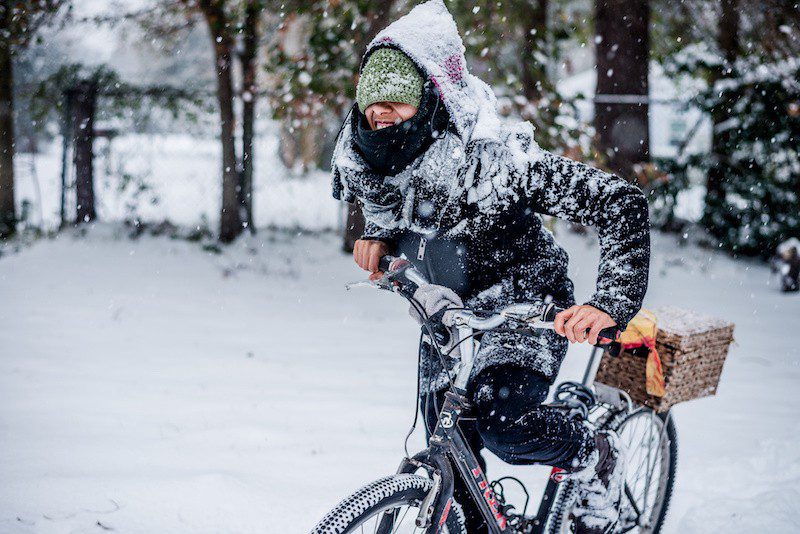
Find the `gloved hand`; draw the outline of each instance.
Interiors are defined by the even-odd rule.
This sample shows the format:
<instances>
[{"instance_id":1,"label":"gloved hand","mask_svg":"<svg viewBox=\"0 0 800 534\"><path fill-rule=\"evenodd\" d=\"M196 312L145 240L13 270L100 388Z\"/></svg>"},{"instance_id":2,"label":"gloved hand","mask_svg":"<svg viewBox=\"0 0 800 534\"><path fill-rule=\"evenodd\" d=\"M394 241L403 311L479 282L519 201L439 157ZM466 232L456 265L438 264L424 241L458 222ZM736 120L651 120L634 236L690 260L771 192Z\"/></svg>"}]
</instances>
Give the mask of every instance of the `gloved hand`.
<instances>
[{"instance_id":1,"label":"gloved hand","mask_svg":"<svg viewBox=\"0 0 800 534\"><path fill-rule=\"evenodd\" d=\"M432 284L425 284L416 290L413 297L422 307L428 317L432 317L436 314L441 312L447 308L463 308L463 300L452 290L443 286ZM449 335L446 340L437 339L444 353L453 358L460 358L460 350L459 346L453 347L456 337L453 332L455 328L453 315L454 311L444 311L441 318L441 322ZM421 326L423 319L413 305L410 305L409 313Z\"/></svg>"},{"instance_id":2,"label":"gloved hand","mask_svg":"<svg viewBox=\"0 0 800 534\"><path fill-rule=\"evenodd\" d=\"M432 284L426 284L419 287L415 292L413 297L422 307L428 317L431 317L443 309L452 307L463 308L463 303L460 297L451 289L443 286ZM453 311L445 311L441 322L448 327L453 327ZM422 325L423 319L412 304L408 310L412 318Z\"/></svg>"}]
</instances>

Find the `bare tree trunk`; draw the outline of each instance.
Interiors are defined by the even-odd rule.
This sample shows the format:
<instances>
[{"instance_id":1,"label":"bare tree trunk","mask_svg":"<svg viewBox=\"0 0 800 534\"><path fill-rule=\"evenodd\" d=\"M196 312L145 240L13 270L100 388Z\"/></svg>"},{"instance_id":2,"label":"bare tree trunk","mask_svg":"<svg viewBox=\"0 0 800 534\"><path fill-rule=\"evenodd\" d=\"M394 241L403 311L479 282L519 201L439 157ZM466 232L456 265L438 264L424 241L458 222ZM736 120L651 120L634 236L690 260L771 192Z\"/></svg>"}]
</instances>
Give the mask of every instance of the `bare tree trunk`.
<instances>
[{"instance_id":1,"label":"bare tree trunk","mask_svg":"<svg viewBox=\"0 0 800 534\"><path fill-rule=\"evenodd\" d=\"M237 169L237 162L235 142L235 119L233 99L232 63L231 46L225 42L219 44L215 43L215 55L217 59L217 67L216 71L218 87L217 93L221 125L222 163L222 203L221 207L219 239L223 242L231 242L242 232L242 226L239 211L239 177Z\"/></svg>"},{"instance_id":2,"label":"bare tree trunk","mask_svg":"<svg viewBox=\"0 0 800 534\"><path fill-rule=\"evenodd\" d=\"M633 164L649 160L648 82L650 8L648 0L595 0L595 20L597 37L596 54L597 84L595 107L595 126L599 136L599 148L609 156L609 165L615 171L624 175L629 174Z\"/></svg>"},{"instance_id":3,"label":"bare tree trunk","mask_svg":"<svg viewBox=\"0 0 800 534\"><path fill-rule=\"evenodd\" d=\"M221 205L219 238L222 243L232 242L242 232L242 223L239 210L239 186L240 178L236 154L235 131L234 95L232 74L234 43L224 7L224 2L220 0L199 0L198 4L207 23L215 57L215 72L217 80L217 97L221 122L220 129L222 153L222 201Z\"/></svg>"},{"instance_id":4,"label":"bare tree trunk","mask_svg":"<svg viewBox=\"0 0 800 534\"><path fill-rule=\"evenodd\" d=\"M65 90L63 94L64 108L62 111L62 147L60 177L59 229L64 228L67 224L66 204L67 200L67 175L69 171L68 153L72 140L72 126L73 122L72 107L73 96L71 90Z\"/></svg>"},{"instance_id":5,"label":"bare tree trunk","mask_svg":"<svg viewBox=\"0 0 800 534\"><path fill-rule=\"evenodd\" d=\"M79 83L73 91L73 107L74 111L73 128L74 155L73 160L76 171L76 216L75 223L79 224L96 219L95 200L93 181L93 158L94 118L98 88L96 83L92 81L84 81Z\"/></svg>"},{"instance_id":6,"label":"bare tree trunk","mask_svg":"<svg viewBox=\"0 0 800 534\"><path fill-rule=\"evenodd\" d=\"M259 20L263 7L261 1L257 0L249 0L245 10L244 38L243 49L241 57L243 76L243 98L242 135L243 141L242 164L242 178L240 186L240 203L243 208L244 214L243 218L252 235L255 231L253 214L254 134L255 110L257 102L258 89L257 84L257 63L256 58L260 32Z\"/></svg>"},{"instance_id":7,"label":"bare tree trunk","mask_svg":"<svg viewBox=\"0 0 800 534\"><path fill-rule=\"evenodd\" d=\"M240 187L240 203L243 212L242 217L252 235L256 233L253 212L254 208L253 195L254 155L254 135L255 103L246 99L243 105L243 150L242 154L243 162L242 175ZM248 98L256 99L255 95Z\"/></svg>"},{"instance_id":8,"label":"bare tree trunk","mask_svg":"<svg viewBox=\"0 0 800 534\"><path fill-rule=\"evenodd\" d=\"M548 0L521 1L519 12L525 23L523 27L525 32L521 57L521 76L526 98L530 101L536 101L542 96L542 83L547 79L546 65L537 58L540 54L545 54L548 35Z\"/></svg>"},{"instance_id":9,"label":"bare tree trunk","mask_svg":"<svg viewBox=\"0 0 800 534\"><path fill-rule=\"evenodd\" d=\"M736 60L739 54L739 45L738 41L739 25L738 0L721 0L721 11L719 35L718 36L719 48L723 53L727 62L731 64Z\"/></svg>"},{"instance_id":10,"label":"bare tree trunk","mask_svg":"<svg viewBox=\"0 0 800 534\"><path fill-rule=\"evenodd\" d=\"M14 189L14 171L13 167L15 139L14 134L13 68L11 44L9 40L10 32L10 9L1 9L0 14L0 238L9 237L15 233L16 225L16 219Z\"/></svg>"},{"instance_id":11,"label":"bare tree trunk","mask_svg":"<svg viewBox=\"0 0 800 534\"><path fill-rule=\"evenodd\" d=\"M720 111L712 116L712 155L716 158L716 162L710 167L707 176L705 204L705 214L708 218L720 205L724 200L723 182L726 175L727 146L730 139L730 130L718 131L716 126L729 118L729 114L724 112L723 108L728 106L720 106ZM739 50L738 39L739 25L738 0L721 0L721 11L719 23L718 44L724 55L727 66L723 66L718 72L714 73L712 84L730 74L728 70L738 56Z\"/></svg>"},{"instance_id":12,"label":"bare tree trunk","mask_svg":"<svg viewBox=\"0 0 800 534\"><path fill-rule=\"evenodd\" d=\"M362 55L365 51L367 44L374 38L377 33L389 24L392 10L397 0L375 0L370 3L370 7L365 16L369 23L366 30L363 34L356 35L354 43L357 51Z\"/></svg>"}]
</instances>

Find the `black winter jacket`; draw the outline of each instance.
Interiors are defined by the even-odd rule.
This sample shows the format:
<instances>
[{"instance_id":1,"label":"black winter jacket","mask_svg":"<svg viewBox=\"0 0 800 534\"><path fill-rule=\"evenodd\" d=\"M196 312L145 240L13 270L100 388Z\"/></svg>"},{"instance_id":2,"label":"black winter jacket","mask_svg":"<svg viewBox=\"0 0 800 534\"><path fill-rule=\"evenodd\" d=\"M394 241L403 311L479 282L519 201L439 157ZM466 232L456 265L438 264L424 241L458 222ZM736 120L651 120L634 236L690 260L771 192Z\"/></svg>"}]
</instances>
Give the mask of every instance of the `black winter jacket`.
<instances>
[{"instance_id":1,"label":"black winter jacket","mask_svg":"<svg viewBox=\"0 0 800 534\"><path fill-rule=\"evenodd\" d=\"M528 180L540 180L541 186L529 193L522 193L508 208L489 217L481 216L476 206L463 202L462 221L475 221L473 232L428 234L408 230L386 230L368 222L363 238L383 240L397 253L405 255L434 283L453 288L470 307L498 308L513 302L529 302L549 296L562 308L575 304L573 285L567 274L568 255L542 223L542 213L596 228L599 238L601 257L596 293L585 303L607 312L622 329L639 310L647 289L650 246L647 202L640 190L617 177L568 159L547 153L541 160L530 166ZM520 362L554 380L567 349L568 341L550 330L535 338L512 334L488 334L483 338L475 373L490 365ZM423 385L435 390L446 382L438 361L426 352L422 373ZM481 173L480 163L475 163L473 172ZM489 150L484 144L471 150Z\"/></svg>"},{"instance_id":2,"label":"black winter jacket","mask_svg":"<svg viewBox=\"0 0 800 534\"><path fill-rule=\"evenodd\" d=\"M467 72L462 44L454 22L441 1L430 1L420 5L379 33L367 49L391 45L405 52L436 86L450 119L450 127L403 170L392 176L382 176L371 169L354 145L353 120L346 120L338 138L332 161L333 194L337 199L360 202L367 222L364 237L386 241L428 274L430 281L453 288L471 307L496 308L515 302L528 302L551 295L556 304L566 307L576 302L567 272L568 256L542 224L542 213L596 228L602 254L595 293L586 303L605 311L623 328L639 309L647 289L649 260L649 226L647 201L641 191L618 177L540 149L533 139L533 128L528 122L506 123L497 114L495 97L490 87ZM503 333L484 334L473 373L493 364L516 363L554 380L567 349L568 340L550 331L534 337ZM438 361L425 352L420 375L422 391L434 391L448 382Z\"/></svg>"}]
</instances>

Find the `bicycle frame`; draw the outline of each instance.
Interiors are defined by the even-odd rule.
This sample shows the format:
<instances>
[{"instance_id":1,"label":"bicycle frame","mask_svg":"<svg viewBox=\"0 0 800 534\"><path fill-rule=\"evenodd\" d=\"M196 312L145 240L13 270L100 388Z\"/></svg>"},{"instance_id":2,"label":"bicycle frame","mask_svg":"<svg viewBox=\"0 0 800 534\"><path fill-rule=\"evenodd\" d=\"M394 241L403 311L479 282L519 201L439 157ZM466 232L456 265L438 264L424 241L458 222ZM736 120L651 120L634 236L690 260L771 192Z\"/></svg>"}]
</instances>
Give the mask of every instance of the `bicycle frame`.
<instances>
[{"instance_id":1,"label":"bicycle frame","mask_svg":"<svg viewBox=\"0 0 800 534\"><path fill-rule=\"evenodd\" d=\"M420 469L426 469L433 482L433 487L420 505L416 526L426 529L427 534L436 534L445 522L452 506L454 481L453 466L457 469L491 534L502 534L510 530L507 517L501 509L493 491L474 453L467 444L459 426L459 420L471 416L471 407L466 396L466 387L472 371L477 350L474 335L476 331L490 330L503 324L508 317L521 316L528 318L532 309L526 305L512 305L499 315L487 318L479 318L469 311L454 311L453 319L456 327L455 346L459 347L459 357L454 369L454 376L450 390L445 393L445 401L438 416L437 424L429 439L429 447L410 458L405 458L398 469L398 473L413 473ZM553 467L535 519L526 518L534 528L525 533L541 534L546 526L550 508L558 490L558 483L564 479L563 470ZM583 385L589 387L594 380L599 364L595 347L583 379ZM427 282L405 259L406 264L398 267L406 278L418 286ZM378 525L377 533L388 534L392 531L394 516L388 513ZM546 312L533 325L538 328L551 328L544 319ZM400 287L390 285L382 288L399 291ZM386 268L392 270L392 262L397 258L392 258ZM435 340L429 339L430 344L436 344Z\"/></svg>"},{"instance_id":2,"label":"bicycle frame","mask_svg":"<svg viewBox=\"0 0 800 534\"><path fill-rule=\"evenodd\" d=\"M475 342L471 339L474 330L468 326L469 314L460 312L456 319L461 354L452 388L445 393L445 401L439 413L437 424L429 439L429 447L412 457L404 459L397 473L412 473L421 468L426 469L434 481L434 487L421 505L416 525L420 527L427 527L426 534L437 534L447 518L452 504L454 477L451 465L455 466L479 510L491 534L502 534L509 531L508 519L499 506L493 491L474 453L467 444L459 426L460 419L472 417L471 406L465 395L465 388L473 366L476 352ZM563 479L563 470L554 467L548 481L536 516L532 521L533 529L530 534L539 534L544 531L551 505L558 490L558 485ZM583 378L583 384L589 386L594 380L599 364L598 350L595 346ZM387 522L386 526L390 527L392 522ZM378 528L378 533L386 530Z\"/></svg>"}]
</instances>

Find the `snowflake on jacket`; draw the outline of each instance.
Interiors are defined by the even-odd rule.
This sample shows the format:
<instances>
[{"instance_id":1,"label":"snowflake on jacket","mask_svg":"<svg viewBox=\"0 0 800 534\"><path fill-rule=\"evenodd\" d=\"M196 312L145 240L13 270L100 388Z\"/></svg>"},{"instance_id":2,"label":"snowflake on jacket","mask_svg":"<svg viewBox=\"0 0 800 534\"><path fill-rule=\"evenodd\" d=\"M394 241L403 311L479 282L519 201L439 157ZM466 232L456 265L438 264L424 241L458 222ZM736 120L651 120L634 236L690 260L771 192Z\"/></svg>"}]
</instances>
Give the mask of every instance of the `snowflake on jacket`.
<instances>
[{"instance_id":1,"label":"snowflake on jacket","mask_svg":"<svg viewBox=\"0 0 800 534\"><path fill-rule=\"evenodd\" d=\"M381 32L368 47L391 45L404 51L436 82L452 122L451 127L413 162L395 176L380 176L371 171L353 145L350 121L346 121L337 141L332 163L334 196L350 202L359 199L367 222L364 237L384 240L409 258L433 282L453 288L472 308L495 309L513 302L528 302L550 296L555 303L565 308L575 303L573 285L567 275L568 256L542 224L541 213L594 227L598 233L601 256L595 294L585 303L604 310L623 328L641 307L648 283L649 253L649 225L647 201L641 191L618 177L543 150L535 143L531 123L503 124L497 114L494 94L483 82L466 72L461 41L454 22L440 0L434 0L420 5ZM504 333L484 333L473 374L491 365L511 363L535 370L553 382L566 352L568 341L549 330L535 337ZM424 345L420 376L422 391L433 391L447 384L446 373Z\"/></svg>"}]
</instances>

